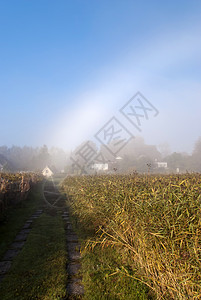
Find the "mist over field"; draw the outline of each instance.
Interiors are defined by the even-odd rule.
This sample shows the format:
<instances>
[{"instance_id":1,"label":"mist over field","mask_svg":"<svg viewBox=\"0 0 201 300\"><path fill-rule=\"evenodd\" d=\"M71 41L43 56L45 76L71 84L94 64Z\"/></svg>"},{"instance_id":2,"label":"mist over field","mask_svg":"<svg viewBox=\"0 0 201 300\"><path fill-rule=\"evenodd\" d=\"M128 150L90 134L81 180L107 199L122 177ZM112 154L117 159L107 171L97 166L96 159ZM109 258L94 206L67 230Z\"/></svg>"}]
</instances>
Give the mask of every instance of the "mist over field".
<instances>
[{"instance_id":1,"label":"mist over field","mask_svg":"<svg viewBox=\"0 0 201 300\"><path fill-rule=\"evenodd\" d=\"M166 4L159 1L144 1L140 3L136 1L80 1L72 2L47 0L43 1L0 1L0 101L1 105L0 132L0 164L2 170L40 170L47 165L51 165L59 170L69 171L78 150L88 141L96 148L93 159L80 162L81 166L94 162L99 154L104 155L102 163L116 163L110 168L125 171L131 169L143 172L150 168L146 166L150 163L155 171L168 172L200 171L200 151L201 121L200 117L201 109L200 97L201 93L201 39L200 35L201 5L198 1L170 1ZM167 163L167 167L158 167L158 162Z\"/></svg>"},{"instance_id":2,"label":"mist over field","mask_svg":"<svg viewBox=\"0 0 201 300\"><path fill-rule=\"evenodd\" d=\"M92 141L85 141L78 146L74 151L67 152L60 148L53 147L48 149L46 145L36 148L26 146L22 148L15 146L9 148L5 146L0 147L0 163L1 171L30 171L41 172L47 165L54 173L79 174L88 174L126 173L140 172L141 173L161 173L165 174L172 173L201 172L201 164L200 160L201 154L201 138L199 138L195 144L193 153L189 154L185 152L171 152L168 144L162 144L158 147L146 144L143 138L139 136L132 139L120 149L116 146L122 146L122 140L117 140L113 141L109 144L103 144L98 148L96 144Z\"/></svg>"}]
</instances>

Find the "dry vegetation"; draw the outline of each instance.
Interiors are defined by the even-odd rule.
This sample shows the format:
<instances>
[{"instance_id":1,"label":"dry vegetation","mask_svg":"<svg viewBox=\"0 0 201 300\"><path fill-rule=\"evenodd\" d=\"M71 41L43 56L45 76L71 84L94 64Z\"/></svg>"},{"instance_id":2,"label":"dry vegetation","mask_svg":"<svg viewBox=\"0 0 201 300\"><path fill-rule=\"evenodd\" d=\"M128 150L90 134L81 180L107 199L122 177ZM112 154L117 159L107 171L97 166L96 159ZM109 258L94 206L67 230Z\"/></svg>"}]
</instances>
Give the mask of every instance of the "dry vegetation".
<instances>
[{"instance_id":1,"label":"dry vegetation","mask_svg":"<svg viewBox=\"0 0 201 300\"><path fill-rule=\"evenodd\" d=\"M34 173L0 173L0 220L2 217L6 210L10 205L14 205L21 201L26 199L31 187L40 180L41 180L41 176Z\"/></svg>"},{"instance_id":2,"label":"dry vegetation","mask_svg":"<svg viewBox=\"0 0 201 300\"><path fill-rule=\"evenodd\" d=\"M128 175L87 176L67 177L62 186L67 192L72 211L83 229L95 233L85 241L85 247L92 249L98 245L105 247L115 247L118 251L122 261L122 267L117 269L116 273L134 277L143 282L154 292L158 299L201 299L201 174L186 174L184 175L166 175L162 176ZM129 273L124 266L124 262L129 256L130 262L130 268L136 272Z\"/></svg>"}]
</instances>

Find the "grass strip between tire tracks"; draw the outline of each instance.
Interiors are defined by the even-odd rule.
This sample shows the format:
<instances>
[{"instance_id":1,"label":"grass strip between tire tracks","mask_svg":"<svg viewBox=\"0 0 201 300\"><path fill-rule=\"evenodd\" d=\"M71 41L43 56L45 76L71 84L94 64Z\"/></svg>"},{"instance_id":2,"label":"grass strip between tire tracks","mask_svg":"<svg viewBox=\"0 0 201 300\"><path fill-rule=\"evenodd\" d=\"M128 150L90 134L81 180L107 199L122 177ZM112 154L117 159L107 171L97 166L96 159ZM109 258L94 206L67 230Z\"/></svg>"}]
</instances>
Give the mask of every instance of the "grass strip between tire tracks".
<instances>
[{"instance_id":1,"label":"grass strip between tire tracks","mask_svg":"<svg viewBox=\"0 0 201 300\"><path fill-rule=\"evenodd\" d=\"M42 204L41 189L41 183L38 183L37 185L32 188L26 200L19 203L15 206L13 207L9 207L5 212L4 218L0 223L0 260L1 260L9 246L13 241L18 232L22 229L23 226L26 221L37 209L41 208Z\"/></svg>"},{"instance_id":2,"label":"grass strip between tire tracks","mask_svg":"<svg viewBox=\"0 0 201 300\"><path fill-rule=\"evenodd\" d=\"M63 222L61 216L57 215L53 217L44 213L35 222L32 230L29 235L24 247L14 261L9 273L7 275L3 281L0 291L0 299L4 300L13 299L25 300L30 299L41 299L45 300L56 299L62 299L66 293L66 283L67 279L66 270L66 261L67 263L66 253L65 232L63 226Z\"/></svg>"}]
</instances>

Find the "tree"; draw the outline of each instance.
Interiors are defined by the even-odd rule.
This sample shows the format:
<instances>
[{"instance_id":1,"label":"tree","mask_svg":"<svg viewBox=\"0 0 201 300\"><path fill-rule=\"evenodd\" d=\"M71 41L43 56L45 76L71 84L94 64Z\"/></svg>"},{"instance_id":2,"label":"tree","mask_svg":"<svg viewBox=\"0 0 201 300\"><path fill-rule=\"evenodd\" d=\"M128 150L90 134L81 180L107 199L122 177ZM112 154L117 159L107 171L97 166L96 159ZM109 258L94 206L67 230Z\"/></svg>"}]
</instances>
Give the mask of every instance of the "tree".
<instances>
[{"instance_id":1,"label":"tree","mask_svg":"<svg viewBox=\"0 0 201 300\"><path fill-rule=\"evenodd\" d=\"M82 143L73 151L70 159L71 159L72 172L78 174L85 174L89 172L90 172L90 166L93 162L94 159L97 155L97 147L95 143L91 141L86 141Z\"/></svg>"},{"instance_id":2,"label":"tree","mask_svg":"<svg viewBox=\"0 0 201 300\"><path fill-rule=\"evenodd\" d=\"M168 143L165 142L165 143L160 144L159 143L158 148L162 156L162 158L169 156L171 153L170 147Z\"/></svg>"},{"instance_id":3,"label":"tree","mask_svg":"<svg viewBox=\"0 0 201 300\"><path fill-rule=\"evenodd\" d=\"M181 153L173 152L175 153L173 153L165 158L166 161L168 165L168 169L171 171L175 172L178 167L181 172L187 172L185 171L190 170L190 155L189 157L186 153L185 155Z\"/></svg>"}]
</instances>

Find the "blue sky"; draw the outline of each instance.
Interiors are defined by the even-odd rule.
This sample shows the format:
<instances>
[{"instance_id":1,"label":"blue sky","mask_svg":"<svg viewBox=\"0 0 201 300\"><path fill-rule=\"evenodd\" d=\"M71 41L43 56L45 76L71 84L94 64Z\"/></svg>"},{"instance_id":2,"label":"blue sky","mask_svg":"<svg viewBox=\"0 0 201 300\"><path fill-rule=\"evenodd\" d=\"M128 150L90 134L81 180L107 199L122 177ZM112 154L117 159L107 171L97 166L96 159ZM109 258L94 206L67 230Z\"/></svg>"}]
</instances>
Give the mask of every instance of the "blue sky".
<instances>
[{"instance_id":1,"label":"blue sky","mask_svg":"<svg viewBox=\"0 0 201 300\"><path fill-rule=\"evenodd\" d=\"M192 151L195 142L201 133L201 2L197 0L185 1L133 1L128 0L122 1L101 1L25 0L0 0L0 99L1 103L0 134L0 145L39 146L44 144L71 149L84 140L93 139L94 134L114 115L120 118L119 109L139 90L159 111L159 115L144 122L141 134L147 143L157 145L168 142L172 151ZM138 131L133 131L133 135L138 135Z\"/></svg>"}]
</instances>

